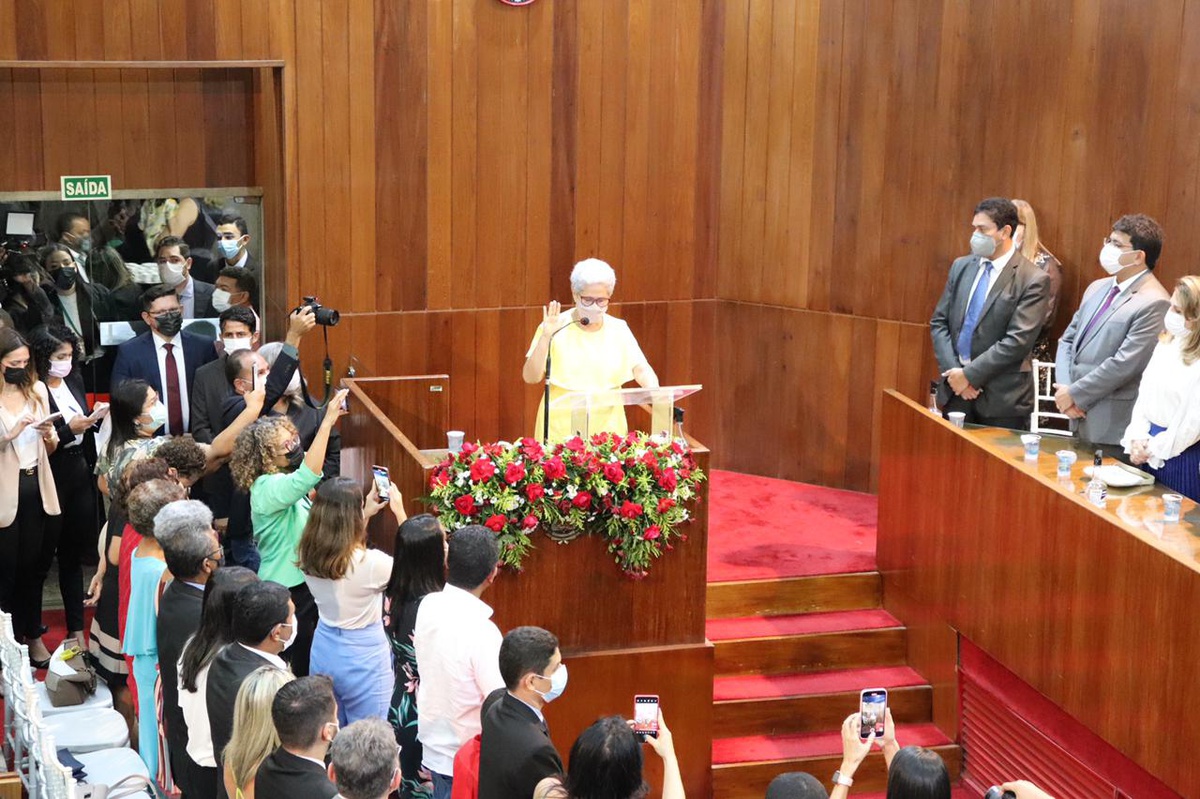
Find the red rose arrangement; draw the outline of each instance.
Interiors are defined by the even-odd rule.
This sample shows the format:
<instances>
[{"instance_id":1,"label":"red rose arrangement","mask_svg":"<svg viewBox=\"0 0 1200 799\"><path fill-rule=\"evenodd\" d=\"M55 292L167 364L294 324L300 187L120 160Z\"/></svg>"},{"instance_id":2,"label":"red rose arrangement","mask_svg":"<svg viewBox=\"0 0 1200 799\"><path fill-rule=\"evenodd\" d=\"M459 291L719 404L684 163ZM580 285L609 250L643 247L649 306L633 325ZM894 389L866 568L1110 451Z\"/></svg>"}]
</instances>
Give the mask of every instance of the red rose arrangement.
<instances>
[{"instance_id":1,"label":"red rose arrangement","mask_svg":"<svg viewBox=\"0 0 1200 799\"><path fill-rule=\"evenodd\" d=\"M689 507L705 477L689 451L679 443L634 432L624 436L605 432L586 439L575 437L546 449L530 437L511 443L464 443L462 451L439 464L431 473L429 500L449 531L471 524L480 524L497 533L503 565L518 570L534 545L532 536L546 527L606 537L607 549L619 567L633 578L645 578L652 563L687 537L677 528L690 519Z\"/></svg>"}]
</instances>

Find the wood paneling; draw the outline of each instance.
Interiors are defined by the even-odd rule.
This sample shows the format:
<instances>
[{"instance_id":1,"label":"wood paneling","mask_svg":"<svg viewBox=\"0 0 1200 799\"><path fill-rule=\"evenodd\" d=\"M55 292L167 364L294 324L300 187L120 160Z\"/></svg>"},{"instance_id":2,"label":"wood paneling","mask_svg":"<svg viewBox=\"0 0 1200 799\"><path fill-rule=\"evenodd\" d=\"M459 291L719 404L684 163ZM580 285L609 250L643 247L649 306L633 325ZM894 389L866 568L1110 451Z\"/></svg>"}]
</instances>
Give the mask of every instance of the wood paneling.
<instances>
[{"instance_id":1,"label":"wood paneling","mask_svg":"<svg viewBox=\"0 0 1200 799\"><path fill-rule=\"evenodd\" d=\"M860 692L856 691L753 699L717 701L714 706L714 728L721 738L763 735L783 735L827 732L839 728L846 718L845 710L860 702ZM932 691L928 685L895 687L888 689L887 705L898 725L928 723L931 717Z\"/></svg>"},{"instance_id":2,"label":"wood paneling","mask_svg":"<svg viewBox=\"0 0 1200 799\"><path fill-rule=\"evenodd\" d=\"M707 586L707 618L735 618L759 615L768 616L873 608L880 606L881 582L877 572L827 575L774 580L759 580L713 583Z\"/></svg>"},{"instance_id":3,"label":"wood paneling","mask_svg":"<svg viewBox=\"0 0 1200 799\"><path fill-rule=\"evenodd\" d=\"M757 673L791 673L901 665L905 664L905 630L900 627L810 634L799 636L719 640L716 644L715 669L722 675Z\"/></svg>"},{"instance_id":4,"label":"wood paneling","mask_svg":"<svg viewBox=\"0 0 1200 799\"><path fill-rule=\"evenodd\" d=\"M1200 603L1200 564L1192 502L1186 501L1183 523L1162 524L1162 487L1111 492L1106 510L1093 507L1082 498L1081 464L1065 489L1055 480L1052 454L1045 452L1036 464L1025 464L1015 433L959 430L894 394L884 405L883 471L880 479L878 561L884 580L884 606L909 627L909 662L934 684L935 721L957 717L957 693L953 690L957 631L1018 677L1182 795L1200 795L1200 766L1183 740L1164 739L1161 730L1198 709L1191 691L1196 644L1188 625L1180 623L1179 610Z\"/></svg>"}]
</instances>

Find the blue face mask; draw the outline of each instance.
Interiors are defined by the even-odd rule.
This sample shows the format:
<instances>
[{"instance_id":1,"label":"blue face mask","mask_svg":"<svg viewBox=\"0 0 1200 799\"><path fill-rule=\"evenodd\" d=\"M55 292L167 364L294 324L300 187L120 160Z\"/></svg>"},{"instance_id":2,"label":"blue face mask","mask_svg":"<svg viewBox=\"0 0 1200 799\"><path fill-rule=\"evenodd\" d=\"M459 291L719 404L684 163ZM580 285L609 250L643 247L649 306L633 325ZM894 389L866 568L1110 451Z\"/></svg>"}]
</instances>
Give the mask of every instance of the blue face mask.
<instances>
[{"instance_id":1,"label":"blue face mask","mask_svg":"<svg viewBox=\"0 0 1200 799\"><path fill-rule=\"evenodd\" d=\"M566 666L564 662L551 676L537 675L539 679L550 681L551 686L549 691L543 693L534 689L543 699L546 703L550 703L562 695L568 683L568 674Z\"/></svg>"},{"instance_id":2,"label":"blue face mask","mask_svg":"<svg viewBox=\"0 0 1200 799\"><path fill-rule=\"evenodd\" d=\"M241 247L238 239L220 239L217 243L221 253L226 259L231 259L237 255Z\"/></svg>"}]
</instances>

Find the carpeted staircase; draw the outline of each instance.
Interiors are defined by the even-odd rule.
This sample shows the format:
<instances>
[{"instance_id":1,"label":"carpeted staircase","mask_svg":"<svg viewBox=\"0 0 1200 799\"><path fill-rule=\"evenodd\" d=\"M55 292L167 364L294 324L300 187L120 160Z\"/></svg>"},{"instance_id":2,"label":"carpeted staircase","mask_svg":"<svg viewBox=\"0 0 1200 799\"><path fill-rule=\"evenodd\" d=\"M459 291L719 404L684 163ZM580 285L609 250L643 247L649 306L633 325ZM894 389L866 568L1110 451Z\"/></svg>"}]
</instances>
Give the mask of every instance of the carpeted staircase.
<instances>
[{"instance_id":1,"label":"carpeted staircase","mask_svg":"<svg viewBox=\"0 0 1200 799\"><path fill-rule=\"evenodd\" d=\"M710 521L710 580L707 593L707 635L715 645L713 795L722 799L760 799L773 776L788 771L808 771L827 783L841 760L840 722L858 707L858 693L862 688L886 687L902 745L916 744L938 750L957 781L961 758L959 748L931 723L931 687L905 663L906 629L881 607L881 581L878 572L862 570L866 559L874 557L873 497L715 471L712 487L715 511ZM854 796L863 799L886 788L886 773L882 756L876 748L855 774ZM834 573L814 574L810 563L778 558L781 523L788 542L800 550L821 551L820 567ZM753 564L751 536L771 537L761 562ZM849 543L845 555L836 552L840 532ZM752 507L756 520L739 511L728 515L726 509ZM841 516L843 529L831 529L830 518ZM740 496L740 501L716 502L723 495ZM736 550L737 563L720 560ZM836 507L844 497L846 508L843 516ZM751 575L757 579L729 579Z\"/></svg>"}]
</instances>

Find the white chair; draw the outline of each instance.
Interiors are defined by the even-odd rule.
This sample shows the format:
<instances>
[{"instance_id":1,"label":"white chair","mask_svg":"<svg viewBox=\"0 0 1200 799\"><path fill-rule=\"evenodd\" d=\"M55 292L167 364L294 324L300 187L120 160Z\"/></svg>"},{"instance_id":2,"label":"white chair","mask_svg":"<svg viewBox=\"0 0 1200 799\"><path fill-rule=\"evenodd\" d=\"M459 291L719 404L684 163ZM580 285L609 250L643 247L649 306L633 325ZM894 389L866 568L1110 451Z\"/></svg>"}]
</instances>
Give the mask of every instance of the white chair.
<instances>
[{"instance_id":1,"label":"white chair","mask_svg":"<svg viewBox=\"0 0 1200 799\"><path fill-rule=\"evenodd\" d=\"M103 681L98 681L95 693L85 698L83 704L71 706L56 707L51 703L45 683L40 681L35 684L35 693L40 711L43 717L48 719L55 716L77 712L82 710L105 709L110 709L114 707L111 691Z\"/></svg>"},{"instance_id":2,"label":"white chair","mask_svg":"<svg viewBox=\"0 0 1200 799\"><path fill-rule=\"evenodd\" d=\"M123 748L87 753L75 756L83 765L86 776L86 782L90 784L113 786L130 776L141 777L147 780L152 779L145 764L135 750L127 747Z\"/></svg>"},{"instance_id":3,"label":"white chair","mask_svg":"<svg viewBox=\"0 0 1200 799\"><path fill-rule=\"evenodd\" d=\"M1039 434L1046 433L1067 437L1074 437L1070 427L1070 417L1058 412L1054 397L1055 393L1053 386L1055 366L1053 362L1033 360L1031 376L1034 382L1034 406L1031 415L1031 432ZM1049 425L1045 424L1045 420L1056 420Z\"/></svg>"},{"instance_id":4,"label":"white chair","mask_svg":"<svg viewBox=\"0 0 1200 799\"><path fill-rule=\"evenodd\" d=\"M77 785L72 770L58 762L57 749L52 735L40 729L40 725L35 722L34 733L35 745L31 751L33 762L33 769L37 776L36 780L39 793L30 793L31 799L36 796L40 799L74 799Z\"/></svg>"},{"instance_id":5,"label":"white chair","mask_svg":"<svg viewBox=\"0 0 1200 799\"><path fill-rule=\"evenodd\" d=\"M110 708L95 708L71 713L55 715L43 720L45 728L52 734L59 747L66 749L76 756L87 753L124 747L129 743L129 732L125 721L119 712Z\"/></svg>"}]
</instances>

